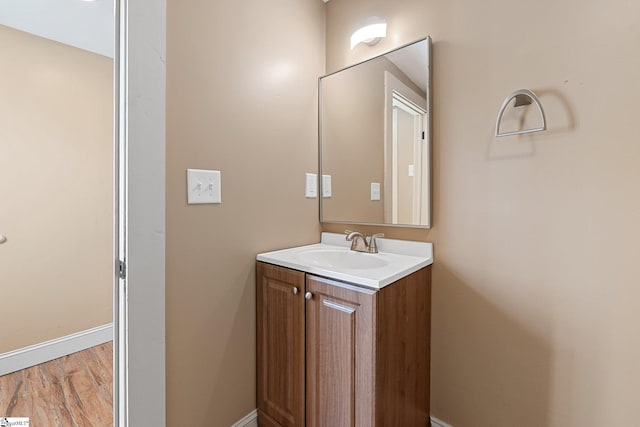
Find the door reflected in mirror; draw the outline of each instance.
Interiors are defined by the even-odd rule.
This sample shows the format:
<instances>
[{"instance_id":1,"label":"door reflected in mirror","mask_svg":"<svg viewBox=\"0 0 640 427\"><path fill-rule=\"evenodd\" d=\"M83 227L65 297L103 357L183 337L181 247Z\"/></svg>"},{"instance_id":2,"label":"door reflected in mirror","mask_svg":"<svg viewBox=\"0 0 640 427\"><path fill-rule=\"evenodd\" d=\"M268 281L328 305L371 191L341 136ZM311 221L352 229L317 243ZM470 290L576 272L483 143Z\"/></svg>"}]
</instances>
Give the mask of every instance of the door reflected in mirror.
<instances>
[{"instance_id":1,"label":"door reflected in mirror","mask_svg":"<svg viewBox=\"0 0 640 427\"><path fill-rule=\"evenodd\" d=\"M430 97L430 37L359 64L320 78L320 169L322 174L320 211L321 222L408 226L426 228L431 227L431 150L430 127L431 118Z\"/></svg>"}]
</instances>

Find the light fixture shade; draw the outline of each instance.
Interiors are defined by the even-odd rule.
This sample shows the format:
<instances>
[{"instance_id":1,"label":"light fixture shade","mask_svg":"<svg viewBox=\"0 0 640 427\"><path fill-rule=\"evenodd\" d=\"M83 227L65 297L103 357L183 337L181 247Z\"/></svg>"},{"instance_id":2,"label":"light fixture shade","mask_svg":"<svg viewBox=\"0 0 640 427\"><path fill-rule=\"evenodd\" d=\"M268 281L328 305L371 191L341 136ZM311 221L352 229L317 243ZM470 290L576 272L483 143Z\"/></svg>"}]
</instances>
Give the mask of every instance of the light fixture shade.
<instances>
[{"instance_id":1,"label":"light fixture shade","mask_svg":"<svg viewBox=\"0 0 640 427\"><path fill-rule=\"evenodd\" d=\"M382 38L386 37L387 31L387 26L386 21L382 20L378 22L364 26L357 30L351 35L350 44L350 48L354 50L354 47L360 43L364 43L369 45L373 45L380 41Z\"/></svg>"}]
</instances>

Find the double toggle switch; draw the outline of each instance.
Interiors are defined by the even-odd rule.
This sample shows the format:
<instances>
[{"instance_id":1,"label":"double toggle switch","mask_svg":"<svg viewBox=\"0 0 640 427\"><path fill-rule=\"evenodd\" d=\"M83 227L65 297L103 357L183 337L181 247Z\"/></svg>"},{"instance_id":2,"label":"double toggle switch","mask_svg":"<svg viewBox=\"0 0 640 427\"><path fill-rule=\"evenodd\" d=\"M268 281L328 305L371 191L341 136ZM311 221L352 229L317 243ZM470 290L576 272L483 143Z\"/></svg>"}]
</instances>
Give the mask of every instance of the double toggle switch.
<instances>
[{"instance_id":1,"label":"double toggle switch","mask_svg":"<svg viewBox=\"0 0 640 427\"><path fill-rule=\"evenodd\" d=\"M217 204L221 203L221 175L220 171L189 169L187 170L188 204Z\"/></svg>"}]
</instances>

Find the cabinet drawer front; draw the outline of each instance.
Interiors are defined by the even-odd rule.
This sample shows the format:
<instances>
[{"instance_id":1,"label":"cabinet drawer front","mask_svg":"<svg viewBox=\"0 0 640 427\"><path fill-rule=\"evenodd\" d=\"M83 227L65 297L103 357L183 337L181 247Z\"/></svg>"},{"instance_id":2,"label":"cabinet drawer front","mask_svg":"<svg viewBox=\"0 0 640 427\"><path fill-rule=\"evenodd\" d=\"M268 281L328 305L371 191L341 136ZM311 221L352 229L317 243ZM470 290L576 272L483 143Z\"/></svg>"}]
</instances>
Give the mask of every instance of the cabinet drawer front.
<instances>
[{"instance_id":1,"label":"cabinet drawer front","mask_svg":"<svg viewBox=\"0 0 640 427\"><path fill-rule=\"evenodd\" d=\"M366 290L361 291L351 287L336 286L328 279L308 275L306 289L312 296L306 301L307 359L307 427L351 427L373 425L374 403L373 394L374 374L373 364L374 350L374 318L375 292Z\"/></svg>"},{"instance_id":2,"label":"cabinet drawer front","mask_svg":"<svg viewBox=\"0 0 640 427\"><path fill-rule=\"evenodd\" d=\"M257 348L258 352L257 365L257 391L258 409L284 427L304 426L304 371L305 367L304 356L305 347L304 326L304 297L301 291L304 289L304 273L261 263L257 265L257 331L258 337Z\"/></svg>"}]
</instances>

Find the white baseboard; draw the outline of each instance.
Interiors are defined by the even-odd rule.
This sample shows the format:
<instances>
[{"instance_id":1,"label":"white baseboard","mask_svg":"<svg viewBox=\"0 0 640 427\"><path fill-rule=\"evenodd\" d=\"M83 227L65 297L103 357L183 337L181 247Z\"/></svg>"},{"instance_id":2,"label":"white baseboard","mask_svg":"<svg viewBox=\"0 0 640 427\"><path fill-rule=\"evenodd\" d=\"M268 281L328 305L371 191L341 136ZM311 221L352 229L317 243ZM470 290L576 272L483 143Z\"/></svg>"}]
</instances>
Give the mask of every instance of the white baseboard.
<instances>
[{"instance_id":1,"label":"white baseboard","mask_svg":"<svg viewBox=\"0 0 640 427\"><path fill-rule=\"evenodd\" d=\"M431 426L434 427L454 427L449 424L433 416L430 417L431 421Z\"/></svg>"},{"instance_id":2,"label":"white baseboard","mask_svg":"<svg viewBox=\"0 0 640 427\"><path fill-rule=\"evenodd\" d=\"M258 427L257 420L257 409L246 416L231 426L232 427ZM442 421L435 417L431 416L430 418L432 427L454 427Z\"/></svg>"},{"instance_id":3,"label":"white baseboard","mask_svg":"<svg viewBox=\"0 0 640 427\"><path fill-rule=\"evenodd\" d=\"M231 427L258 427L257 416L258 416L257 411L257 409L246 415L246 416L232 425Z\"/></svg>"},{"instance_id":4,"label":"white baseboard","mask_svg":"<svg viewBox=\"0 0 640 427\"><path fill-rule=\"evenodd\" d=\"M114 340L113 339L113 323L105 325L27 347L9 352L0 354L0 376L27 368L46 362Z\"/></svg>"}]
</instances>

